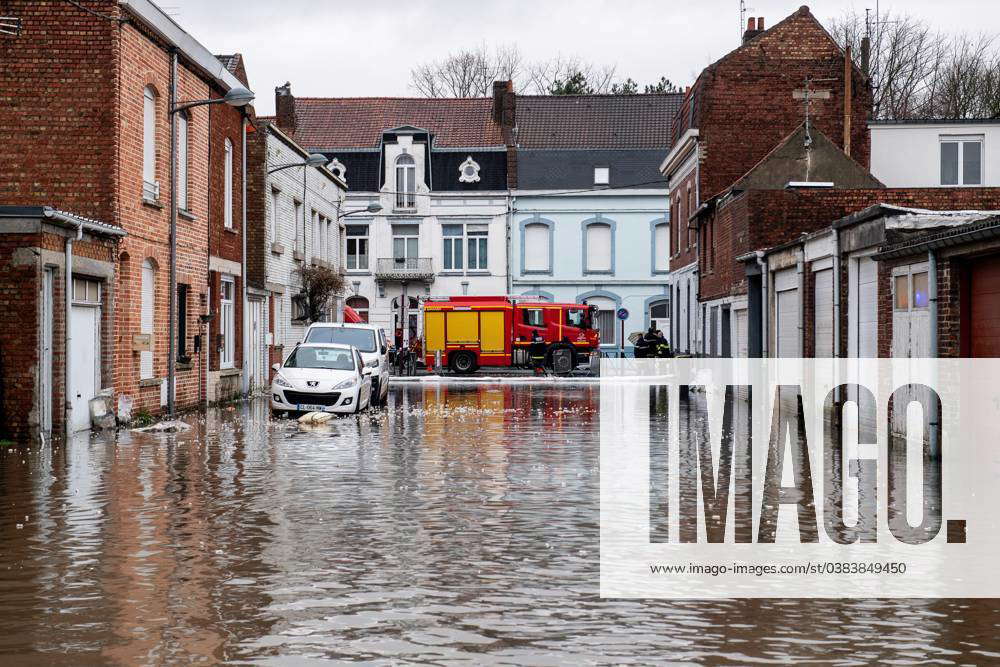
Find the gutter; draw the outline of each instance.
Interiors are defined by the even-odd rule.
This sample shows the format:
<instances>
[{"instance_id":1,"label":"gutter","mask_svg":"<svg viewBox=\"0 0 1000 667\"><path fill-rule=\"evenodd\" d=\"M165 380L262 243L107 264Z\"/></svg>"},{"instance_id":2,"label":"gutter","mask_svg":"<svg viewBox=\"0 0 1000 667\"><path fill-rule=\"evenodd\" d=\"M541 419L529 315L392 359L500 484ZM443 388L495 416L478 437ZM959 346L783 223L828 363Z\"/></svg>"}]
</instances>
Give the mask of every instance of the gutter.
<instances>
[{"instance_id":1,"label":"gutter","mask_svg":"<svg viewBox=\"0 0 1000 667\"><path fill-rule=\"evenodd\" d=\"M977 223L973 223L966 228L957 230L953 228L947 231L927 236L911 241L884 247L872 257L877 260L890 259L912 255L922 252L960 245L970 242L1000 237L1000 216Z\"/></svg>"}]
</instances>

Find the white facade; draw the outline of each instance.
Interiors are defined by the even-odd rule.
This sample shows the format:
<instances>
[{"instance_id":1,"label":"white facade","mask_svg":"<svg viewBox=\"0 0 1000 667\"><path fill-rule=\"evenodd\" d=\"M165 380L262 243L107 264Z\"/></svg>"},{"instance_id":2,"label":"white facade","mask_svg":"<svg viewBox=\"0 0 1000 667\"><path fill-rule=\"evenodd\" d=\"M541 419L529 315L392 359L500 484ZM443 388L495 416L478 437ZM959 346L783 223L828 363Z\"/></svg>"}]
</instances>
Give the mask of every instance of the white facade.
<instances>
[{"instance_id":1,"label":"white facade","mask_svg":"<svg viewBox=\"0 0 1000 667\"><path fill-rule=\"evenodd\" d=\"M888 187L913 187L1000 186L1000 120L978 122L942 121L888 123L875 121L869 124L871 140L871 173Z\"/></svg>"},{"instance_id":2,"label":"white facade","mask_svg":"<svg viewBox=\"0 0 1000 667\"><path fill-rule=\"evenodd\" d=\"M343 221L340 217L346 189L344 182L324 167L296 166L269 174L264 194L265 208L266 245L265 249L267 284L266 295L250 295L263 299L263 313L273 313L273 317L268 317L263 338L270 345L283 346L285 354L303 338L308 322L300 317L301 312L293 297L300 292L302 283L298 271L307 264L322 264L340 272L343 265ZM286 165L303 163L308 155L271 124L267 140L267 170ZM332 305L329 319L336 321L342 316L342 298ZM262 368L269 366L265 358Z\"/></svg>"}]
</instances>

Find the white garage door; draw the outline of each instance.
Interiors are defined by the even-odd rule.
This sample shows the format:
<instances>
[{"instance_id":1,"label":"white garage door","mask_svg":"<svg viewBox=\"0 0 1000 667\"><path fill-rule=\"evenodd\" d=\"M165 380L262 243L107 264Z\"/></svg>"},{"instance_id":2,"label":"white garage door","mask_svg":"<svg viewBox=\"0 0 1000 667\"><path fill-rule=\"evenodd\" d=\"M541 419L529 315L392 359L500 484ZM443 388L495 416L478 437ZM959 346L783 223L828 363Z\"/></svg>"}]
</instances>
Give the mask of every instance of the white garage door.
<instances>
[{"instance_id":1,"label":"white garage door","mask_svg":"<svg viewBox=\"0 0 1000 667\"><path fill-rule=\"evenodd\" d=\"M741 358L746 358L748 355L748 313L747 309L742 309L734 312L734 329L735 351L735 356Z\"/></svg>"},{"instance_id":2,"label":"white garage door","mask_svg":"<svg viewBox=\"0 0 1000 667\"><path fill-rule=\"evenodd\" d=\"M793 268L774 273L774 282L776 294L775 323L775 333L776 347L774 356L779 357L792 358L801 356L799 349L799 307L798 276L797 270Z\"/></svg>"},{"instance_id":3,"label":"white garage door","mask_svg":"<svg viewBox=\"0 0 1000 667\"><path fill-rule=\"evenodd\" d=\"M814 272L815 281L814 288L815 320L814 338L815 350L814 357L819 358L833 358L833 269L826 269Z\"/></svg>"},{"instance_id":4,"label":"white garage door","mask_svg":"<svg viewBox=\"0 0 1000 667\"><path fill-rule=\"evenodd\" d=\"M873 358L877 356L877 264L869 257L861 257L855 259L855 289L851 299L853 320L851 330L851 346L852 356L863 358Z\"/></svg>"}]
</instances>

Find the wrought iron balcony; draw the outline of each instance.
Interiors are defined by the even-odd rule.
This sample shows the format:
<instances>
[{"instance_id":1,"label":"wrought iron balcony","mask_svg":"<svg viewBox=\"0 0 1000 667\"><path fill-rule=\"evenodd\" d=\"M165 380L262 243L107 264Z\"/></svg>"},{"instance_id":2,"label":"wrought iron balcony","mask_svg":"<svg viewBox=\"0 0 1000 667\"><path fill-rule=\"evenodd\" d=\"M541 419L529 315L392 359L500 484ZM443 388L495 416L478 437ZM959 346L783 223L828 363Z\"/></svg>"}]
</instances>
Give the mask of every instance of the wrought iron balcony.
<instances>
[{"instance_id":1,"label":"wrought iron balcony","mask_svg":"<svg viewBox=\"0 0 1000 667\"><path fill-rule=\"evenodd\" d=\"M379 258L376 263L375 278L379 280L394 281L422 281L431 282L435 278L431 258Z\"/></svg>"}]
</instances>

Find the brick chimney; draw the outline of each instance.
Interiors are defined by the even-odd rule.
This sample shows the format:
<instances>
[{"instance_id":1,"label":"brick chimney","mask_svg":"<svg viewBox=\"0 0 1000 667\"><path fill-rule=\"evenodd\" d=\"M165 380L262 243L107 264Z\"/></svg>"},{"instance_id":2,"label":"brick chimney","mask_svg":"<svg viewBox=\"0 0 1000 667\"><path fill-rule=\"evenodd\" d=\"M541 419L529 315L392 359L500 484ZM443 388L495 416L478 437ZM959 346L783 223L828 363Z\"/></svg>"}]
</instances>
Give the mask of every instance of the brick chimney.
<instances>
[{"instance_id":1,"label":"brick chimney","mask_svg":"<svg viewBox=\"0 0 1000 667\"><path fill-rule=\"evenodd\" d=\"M296 127L295 99L291 91L291 86L288 81L283 86L275 87L275 94L276 122L280 130L290 136L294 136Z\"/></svg>"},{"instance_id":2,"label":"brick chimney","mask_svg":"<svg viewBox=\"0 0 1000 667\"><path fill-rule=\"evenodd\" d=\"M763 17L755 18L751 16L748 20L748 24L743 36L743 44L745 44L763 31L764 20Z\"/></svg>"},{"instance_id":3,"label":"brick chimney","mask_svg":"<svg viewBox=\"0 0 1000 667\"><path fill-rule=\"evenodd\" d=\"M513 87L513 81L494 81L493 86L493 105L492 114L493 120L501 126L504 142L509 145L513 145L513 130L516 120L516 97Z\"/></svg>"}]
</instances>

